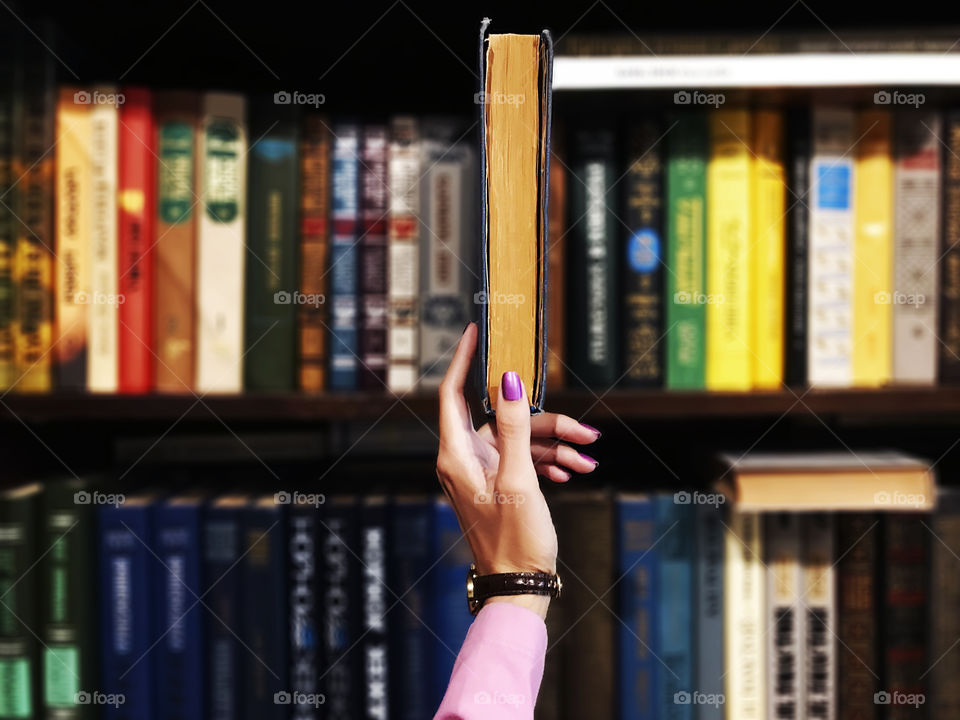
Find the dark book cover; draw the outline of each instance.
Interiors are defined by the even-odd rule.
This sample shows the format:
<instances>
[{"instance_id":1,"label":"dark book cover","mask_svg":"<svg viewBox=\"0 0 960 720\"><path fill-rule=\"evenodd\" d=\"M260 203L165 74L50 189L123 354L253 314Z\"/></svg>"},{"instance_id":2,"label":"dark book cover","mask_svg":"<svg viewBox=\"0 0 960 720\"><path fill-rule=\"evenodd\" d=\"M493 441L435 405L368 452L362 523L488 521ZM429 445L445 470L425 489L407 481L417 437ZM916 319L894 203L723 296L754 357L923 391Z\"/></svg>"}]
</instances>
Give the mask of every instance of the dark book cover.
<instances>
[{"instance_id":1,"label":"dark book cover","mask_svg":"<svg viewBox=\"0 0 960 720\"><path fill-rule=\"evenodd\" d=\"M5 199L0 205L0 388L7 389L15 382L17 376L14 349L13 328L15 312L15 288L13 280L13 258L16 246L17 226L15 211L17 193L14 170L15 136L15 110L18 106L17 95L22 89L21 67L17 57L17 34L6 28L0 35L0 129L0 197Z\"/></svg>"},{"instance_id":2,"label":"dark book cover","mask_svg":"<svg viewBox=\"0 0 960 720\"><path fill-rule=\"evenodd\" d=\"M358 258L359 220L360 130L358 125L351 123L339 123L334 128L332 194L332 244L330 266L330 327L329 344L330 366L330 390L348 391L357 389L359 347L358 280Z\"/></svg>"},{"instance_id":3,"label":"dark book cover","mask_svg":"<svg viewBox=\"0 0 960 720\"><path fill-rule=\"evenodd\" d=\"M322 610L323 573L320 563L319 533L323 523L322 508L319 503L321 496L315 495L289 505L287 529L287 583L289 630L289 696L291 701L290 720L319 720L323 715L323 707L315 701L321 694L319 680L322 670ZM319 502L309 502L310 498Z\"/></svg>"},{"instance_id":4,"label":"dark book cover","mask_svg":"<svg viewBox=\"0 0 960 720\"><path fill-rule=\"evenodd\" d=\"M943 383L960 383L960 111L953 111L946 114L942 168L942 212L940 262L941 283L940 290L940 340L938 344L939 368L939 377Z\"/></svg>"},{"instance_id":5,"label":"dark book cover","mask_svg":"<svg viewBox=\"0 0 960 720\"><path fill-rule=\"evenodd\" d=\"M388 192L387 182L388 136L387 128L381 125L368 125L362 129L360 183L360 235L359 252L360 336L359 342L360 354L359 387L366 390L382 390L386 387L388 306L387 239Z\"/></svg>"},{"instance_id":6,"label":"dark book cover","mask_svg":"<svg viewBox=\"0 0 960 720\"><path fill-rule=\"evenodd\" d=\"M941 487L938 492L937 508L930 524L934 538L932 542L930 615L931 645L929 656L935 663L931 668L929 677L930 699L930 716L935 719L960 717L960 683L956 682L960 674L960 654L955 646L956 640L960 635L960 578L957 562L956 549L960 547L960 491L955 487Z\"/></svg>"},{"instance_id":7,"label":"dark book cover","mask_svg":"<svg viewBox=\"0 0 960 720\"><path fill-rule=\"evenodd\" d=\"M295 105L277 105L271 97L254 104L251 116L251 137L259 139L250 149L246 281L244 383L247 390L292 390L296 388L297 310L304 297L298 285L297 261L298 213L300 199L298 192L299 164L297 153L298 120Z\"/></svg>"},{"instance_id":8,"label":"dark book cover","mask_svg":"<svg viewBox=\"0 0 960 720\"><path fill-rule=\"evenodd\" d=\"M372 720L383 720L389 716L390 663L388 649L388 609L395 603L395 596L387 584L388 515L390 507L386 496L372 496L364 499L361 514L360 552L362 563L362 643L364 688L362 717Z\"/></svg>"},{"instance_id":9,"label":"dark book cover","mask_svg":"<svg viewBox=\"0 0 960 720\"><path fill-rule=\"evenodd\" d=\"M809 214L807 195L809 191L809 169L811 154L810 125L810 115L808 110L796 110L787 117L788 158L787 237L788 287L786 295L787 316L786 321L787 334L786 351L786 382L789 387L802 387L807 385L807 285Z\"/></svg>"},{"instance_id":10,"label":"dark book cover","mask_svg":"<svg viewBox=\"0 0 960 720\"><path fill-rule=\"evenodd\" d=\"M724 693L724 589L725 525L721 508L713 504L699 504L696 508L695 594L694 603L695 642L694 653L696 662L694 673L698 690L704 694L718 696ZM705 704L698 707L697 716L699 720L723 720L725 714L723 705Z\"/></svg>"}]
</instances>

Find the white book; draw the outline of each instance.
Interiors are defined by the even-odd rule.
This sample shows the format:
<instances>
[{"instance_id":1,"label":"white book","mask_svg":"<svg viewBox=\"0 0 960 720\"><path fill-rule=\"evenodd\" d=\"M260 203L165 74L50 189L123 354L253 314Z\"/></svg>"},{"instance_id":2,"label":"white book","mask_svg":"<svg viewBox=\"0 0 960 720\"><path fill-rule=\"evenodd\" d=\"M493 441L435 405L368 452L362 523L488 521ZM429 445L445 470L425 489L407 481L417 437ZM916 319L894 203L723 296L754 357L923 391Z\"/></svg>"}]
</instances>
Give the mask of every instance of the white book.
<instances>
[{"instance_id":1,"label":"white book","mask_svg":"<svg viewBox=\"0 0 960 720\"><path fill-rule=\"evenodd\" d=\"M92 139L91 154L90 262L88 304L88 344L87 387L90 392L117 393L119 380L119 295L117 195L118 191L118 121L117 88L110 86L98 86L86 95L92 107L90 114Z\"/></svg>"},{"instance_id":2,"label":"white book","mask_svg":"<svg viewBox=\"0 0 960 720\"><path fill-rule=\"evenodd\" d=\"M845 387L852 385L853 311L853 295L855 223L853 214L855 138L856 117L853 110L816 107L812 117L812 148L809 196L802 200L810 209L808 257L808 383L813 386Z\"/></svg>"},{"instance_id":3,"label":"white book","mask_svg":"<svg viewBox=\"0 0 960 720\"><path fill-rule=\"evenodd\" d=\"M939 290L940 182L940 115L936 112L917 112L912 110L895 114L894 123L895 161L894 290L891 300L893 304L893 382L931 385L935 383L939 342L937 338L937 311Z\"/></svg>"},{"instance_id":4,"label":"white book","mask_svg":"<svg viewBox=\"0 0 960 720\"><path fill-rule=\"evenodd\" d=\"M804 637L802 623L805 617L803 598L802 532L801 515L794 513L771 513L764 516L766 562L766 624L764 629L769 679L768 683L767 718L801 718L805 694L803 641Z\"/></svg>"},{"instance_id":5,"label":"white book","mask_svg":"<svg viewBox=\"0 0 960 720\"><path fill-rule=\"evenodd\" d=\"M205 95L203 101L203 124L198 155L200 187L197 264L197 349L196 383L198 391L224 393L242 391L244 340L244 293L246 173L248 142L245 118L245 99L241 95L211 92Z\"/></svg>"},{"instance_id":6,"label":"white book","mask_svg":"<svg viewBox=\"0 0 960 720\"><path fill-rule=\"evenodd\" d=\"M803 594L802 601L805 611L803 626L805 658L804 675L806 689L804 705L799 716L808 720L836 720L836 670L837 666L836 629L834 516L824 513L803 516Z\"/></svg>"}]
</instances>

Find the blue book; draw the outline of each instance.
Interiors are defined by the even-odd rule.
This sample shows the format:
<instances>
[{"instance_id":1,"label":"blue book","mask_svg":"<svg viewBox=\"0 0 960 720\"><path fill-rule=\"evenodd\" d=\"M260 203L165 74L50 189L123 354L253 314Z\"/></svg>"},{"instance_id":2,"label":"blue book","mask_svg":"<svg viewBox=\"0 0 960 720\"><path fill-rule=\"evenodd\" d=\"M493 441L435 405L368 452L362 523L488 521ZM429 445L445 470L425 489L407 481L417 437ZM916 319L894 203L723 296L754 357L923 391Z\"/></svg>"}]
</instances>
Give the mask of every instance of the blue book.
<instances>
[{"instance_id":1,"label":"blue book","mask_svg":"<svg viewBox=\"0 0 960 720\"><path fill-rule=\"evenodd\" d=\"M196 494L170 498L156 506L154 518L155 550L159 560L156 564L155 582L156 614L155 626L161 639L155 649L158 687L157 710L159 719L204 720L205 664L204 660L203 627L206 612L199 600L202 595L201 537L204 499Z\"/></svg>"},{"instance_id":2,"label":"blue book","mask_svg":"<svg viewBox=\"0 0 960 720\"><path fill-rule=\"evenodd\" d=\"M724 564L724 552L725 544L722 510L715 505L701 504L696 506L694 603L695 651L695 683L698 691L708 696L718 697L724 693L724 634L723 630ZM724 705L715 703L697 705L697 720L724 720Z\"/></svg>"},{"instance_id":3,"label":"blue book","mask_svg":"<svg viewBox=\"0 0 960 720\"><path fill-rule=\"evenodd\" d=\"M434 630L432 661L434 683L431 699L431 713L435 711L441 702L449 681L455 661L473 619L468 610L465 593L465 581L472 559L469 543L462 535L455 512L445 498L438 498L432 502L433 518L433 531L431 564L435 563L431 571L429 582L431 603L425 620L428 626Z\"/></svg>"},{"instance_id":4,"label":"blue book","mask_svg":"<svg viewBox=\"0 0 960 720\"><path fill-rule=\"evenodd\" d=\"M288 611L290 631L289 670L291 709L290 720L319 720L323 715L323 706L313 702L321 693L318 679L322 673L321 620L322 579L323 572L320 566L319 531L323 524L321 507L314 503L298 502L291 505L289 510L287 532Z\"/></svg>"},{"instance_id":5,"label":"blue book","mask_svg":"<svg viewBox=\"0 0 960 720\"><path fill-rule=\"evenodd\" d=\"M656 542L656 516L654 503L648 495L622 494L617 497L618 547L618 585L621 625L618 633L620 717L629 720L636 718L658 718L659 704L656 700L655 691L659 666L659 633L654 631L658 627L659 589L657 583L659 571L659 546Z\"/></svg>"},{"instance_id":6,"label":"blue book","mask_svg":"<svg viewBox=\"0 0 960 720\"><path fill-rule=\"evenodd\" d=\"M156 561L152 554L155 543L152 530L151 509L156 499L150 495L128 496L122 504L99 506L102 657L102 692L98 700L104 720L152 720L157 716L153 688L156 658L152 651L157 637L153 623L153 606L156 595L151 579Z\"/></svg>"},{"instance_id":7,"label":"blue book","mask_svg":"<svg viewBox=\"0 0 960 720\"><path fill-rule=\"evenodd\" d=\"M330 386L332 390L355 390L358 386L359 326L358 299L359 175L359 127L354 124L338 124L334 131L333 160L333 225L331 259L331 291Z\"/></svg>"},{"instance_id":8,"label":"blue book","mask_svg":"<svg viewBox=\"0 0 960 720\"><path fill-rule=\"evenodd\" d=\"M397 601L394 592L387 584L388 513L390 507L386 496L378 495L365 498L362 506L361 519L360 553L362 562L362 646L363 666L364 670L363 717L376 719L389 717L389 677L391 669L388 654L388 609Z\"/></svg>"},{"instance_id":9,"label":"blue book","mask_svg":"<svg viewBox=\"0 0 960 720\"><path fill-rule=\"evenodd\" d=\"M227 495L216 499L207 507L203 547L204 602L209 611L206 624L207 668L206 700L210 720L241 720L243 706L238 697L242 689L241 668L247 654L233 629L240 628L240 604L243 589L240 563L243 532L243 513L250 501L247 495Z\"/></svg>"}]
</instances>

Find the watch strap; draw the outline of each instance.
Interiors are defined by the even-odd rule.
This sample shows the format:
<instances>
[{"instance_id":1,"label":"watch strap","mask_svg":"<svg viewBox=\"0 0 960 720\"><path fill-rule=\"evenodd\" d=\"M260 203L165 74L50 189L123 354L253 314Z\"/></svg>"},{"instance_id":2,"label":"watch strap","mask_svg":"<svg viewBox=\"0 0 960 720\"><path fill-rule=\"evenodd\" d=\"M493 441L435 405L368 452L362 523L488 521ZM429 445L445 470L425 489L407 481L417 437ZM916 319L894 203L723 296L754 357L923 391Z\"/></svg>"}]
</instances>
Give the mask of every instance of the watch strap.
<instances>
[{"instance_id":1,"label":"watch strap","mask_svg":"<svg viewBox=\"0 0 960 720\"><path fill-rule=\"evenodd\" d=\"M471 565L467 583L468 604L472 614L476 614L488 598L496 596L507 596L533 594L554 597L559 597L562 588L562 584L558 575L541 572L524 572L478 575L475 566Z\"/></svg>"}]
</instances>

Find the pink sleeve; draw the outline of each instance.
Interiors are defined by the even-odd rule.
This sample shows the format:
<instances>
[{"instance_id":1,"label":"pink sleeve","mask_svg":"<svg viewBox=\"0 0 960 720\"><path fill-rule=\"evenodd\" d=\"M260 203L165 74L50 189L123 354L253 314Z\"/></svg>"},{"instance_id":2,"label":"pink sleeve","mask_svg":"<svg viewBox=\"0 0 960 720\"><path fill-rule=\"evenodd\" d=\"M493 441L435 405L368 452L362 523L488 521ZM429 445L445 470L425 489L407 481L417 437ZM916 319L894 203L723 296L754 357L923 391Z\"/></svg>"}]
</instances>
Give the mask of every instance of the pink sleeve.
<instances>
[{"instance_id":1,"label":"pink sleeve","mask_svg":"<svg viewBox=\"0 0 960 720\"><path fill-rule=\"evenodd\" d=\"M547 635L544 621L533 611L510 603L496 602L483 607L472 624L457 658L446 693L434 720L486 720L504 718L533 719L533 711L543 674Z\"/></svg>"}]
</instances>

